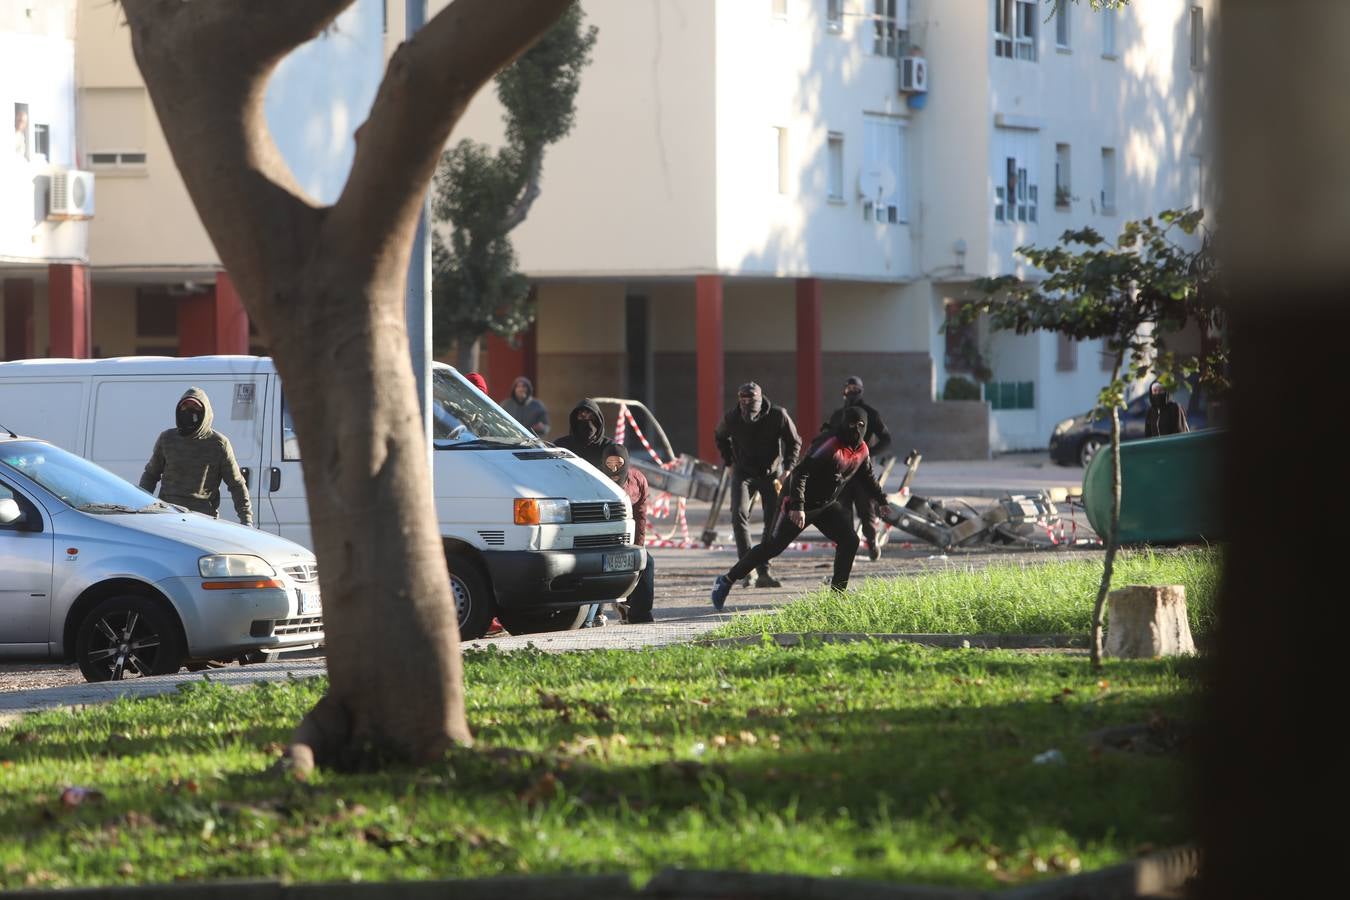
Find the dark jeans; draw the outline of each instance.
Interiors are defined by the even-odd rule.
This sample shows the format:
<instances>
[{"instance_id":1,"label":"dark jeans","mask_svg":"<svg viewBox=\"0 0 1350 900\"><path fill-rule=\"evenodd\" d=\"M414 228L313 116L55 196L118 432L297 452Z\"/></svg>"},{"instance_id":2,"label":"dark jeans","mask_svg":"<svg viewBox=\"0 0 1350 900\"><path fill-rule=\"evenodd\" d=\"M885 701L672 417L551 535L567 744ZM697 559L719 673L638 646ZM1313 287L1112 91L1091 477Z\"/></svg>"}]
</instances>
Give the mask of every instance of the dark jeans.
<instances>
[{"instance_id":1,"label":"dark jeans","mask_svg":"<svg viewBox=\"0 0 1350 900\"><path fill-rule=\"evenodd\" d=\"M851 481L845 487L840 500L846 507L851 509L861 523L863 536L871 545L875 546L877 535L876 522L877 506L874 500L860 487Z\"/></svg>"},{"instance_id":2,"label":"dark jeans","mask_svg":"<svg viewBox=\"0 0 1350 900\"><path fill-rule=\"evenodd\" d=\"M646 564L633 590L623 602L627 604L629 612L627 620L629 624L642 624L654 622L652 612L654 601L654 558L648 551ZM603 604L592 604L581 627L587 627L591 625L595 617L603 609Z\"/></svg>"},{"instance_id":3,"label":"dark jeans","mask_svg":"<svg viewBox=\"0 0 1350 900\"><path fill-rule=\"evenodd\" d=\"M837 543L831 586L840 591L846 589L860 541L854 531L851 512L838 502L832 503L820 509L807 512L803 529L795 526L788 517L785 498L771 533L767 539L742 557L726 576L734 582L745 577L753 570L763 566L782 552L807 527L814 525L829 539Z\"/></svg>"},{"instance_id":4,"label":"dark jeans","mask_svg":"<svg viewBox=\"0 0 1350 900\"><path fill-rule=\"evenodd\" d=\"M731 508L733 532L739 558L744 558L750 550L749 523L751 500L755 493L759 495L763 516L763 526L760 538L760 544L768 541L778 503L778 493L772 476L753 476L733 469L731 488ZM768 573L767 559L757 570L761 574Z\"/></svg>"}]
</instances>

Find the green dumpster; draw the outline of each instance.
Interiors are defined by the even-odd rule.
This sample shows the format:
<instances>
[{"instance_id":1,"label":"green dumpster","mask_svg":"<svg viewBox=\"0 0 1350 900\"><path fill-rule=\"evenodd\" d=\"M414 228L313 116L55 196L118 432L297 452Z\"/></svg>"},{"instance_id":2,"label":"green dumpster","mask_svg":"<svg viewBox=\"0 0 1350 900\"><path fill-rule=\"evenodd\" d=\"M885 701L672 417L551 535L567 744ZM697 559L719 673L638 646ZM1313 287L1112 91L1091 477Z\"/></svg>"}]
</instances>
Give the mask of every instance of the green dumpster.
<instances>
[{"instance_id":1,"label":"green dumpster","mask_svg":"<svg viewBox=\"0 0 1350 900\"><path fill-rule=\"evenodd\" d=\"M1163 543L1222 539L1225 535L1221 495L1223 430L1209 429L1202 431L1123 443L1121 447L1122 497L1119 537L1121 543ZM1084 474L1083 500L1089 522L1103 540L1107 534L1112 502L1111 477L1111 455L1107 446L1094 455Z\"/></svg>"}]
</instances>

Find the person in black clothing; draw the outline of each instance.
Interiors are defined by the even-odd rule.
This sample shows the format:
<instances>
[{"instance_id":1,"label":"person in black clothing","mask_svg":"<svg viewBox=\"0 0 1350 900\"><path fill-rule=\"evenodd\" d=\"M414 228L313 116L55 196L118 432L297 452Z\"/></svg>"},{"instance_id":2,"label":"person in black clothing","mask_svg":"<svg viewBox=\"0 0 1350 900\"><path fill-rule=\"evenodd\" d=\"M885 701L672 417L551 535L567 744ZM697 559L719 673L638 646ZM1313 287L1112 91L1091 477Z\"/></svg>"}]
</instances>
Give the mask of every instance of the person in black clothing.
<instances>
[{"instance_id":1,"label":"person in black clothing","mask_svg":"<svg viewBox=\"0 0 1350 900\"><path fill-rule=\"evenodd\" d=\"M1184 411L1175 401L1171 400L1166 388L1156 380L1150 387L1150 403L1145 420L1145 436L1149 438L1166 435L1188 433L1189 428Z\"/></svg>"},{"instance_id":2,"label":"person in black clothing","mask_svg":"<svg viewBox=\"0 0 1350 900\"><path fill-rule=\"evenodd\" d=\"M864 439L867 426L865 412L855 407L844 410L840 426L835 432L819 435L790 475L769 537L743 557L725 574L718 576L711 593L712 606L721 611L734 582L778 555L809 525L814 525L837 545L831 587L839 592L846 589L859 542L853 530L850 513L839 503L840 495L850 483L856 481L869 497L881 505L886 516L891 514L887 499L872 470L869 451Z\"/></svg>"},{"instance_id":3,"label":"person in black clothing","mask_svg":"<svg viewBox=\"0 0 1350 900\"><path fill-rule=\"evenodd\" d=\"M750 549L749 520L751 501L756 493L760 498L764 520L761 542L767 541L774 513L778 505L778 480L794 466L801 448L801 441L794 422L785 410L772 404L755 382L749 382L738 388L738 405L727 412L715 432L715 439L725 465L731 472L731 505L733 532L739 557L744 557ZM756 587L777 587L782 585L770 573L766 561L757 568Z\"/></svg>"},{"instance_id":4,"label":"person in black clothing","mask_svg":"<svg viewBox=\"0 0 1350 900\"><path fill-rule=\"evenodd\" d=\"M586 461L608 478L608 473L604 468L604 460L617 445L605 432L605 420L597 404L588 398L578 403L569 416L569 433L556 440L555 446L569 450Z\"/></svg>"},{"instance_id":5,"label":"person in black clothing","mask_svg":"<svg viewBox=\"0 0 1350 900\"><path fill-rule=\"evenodd\" d=\"M840 427L845 411L850 408L862 409L867 414L867 428L864 439L868 445L871 460L879 460L892 445L892 437L876 409L863 401L863 380L857 376L848 376L843 387L844 405L835 411L822 427L822 432L834 433ZM845 508L854 511L862 525L863 536L867 544L869 558L873 561L880 559L880 547L877 541L877 526L873 501L855 482L840 499Z\"/></svg>"}]
</instances>

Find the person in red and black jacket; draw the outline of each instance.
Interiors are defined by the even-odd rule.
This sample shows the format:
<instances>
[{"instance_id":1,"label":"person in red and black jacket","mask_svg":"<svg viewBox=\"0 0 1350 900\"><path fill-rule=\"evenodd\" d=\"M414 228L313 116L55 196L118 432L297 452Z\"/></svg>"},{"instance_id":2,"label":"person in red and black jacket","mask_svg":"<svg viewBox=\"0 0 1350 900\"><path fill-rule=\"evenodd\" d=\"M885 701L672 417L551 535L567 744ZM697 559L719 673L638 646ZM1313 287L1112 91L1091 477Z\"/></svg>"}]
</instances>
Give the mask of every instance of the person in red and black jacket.
<instances>
[{"instance_id":1,"label":"person in red and black jacket","mask_svg":"<svg viewBox=\"0 0 1350 900\"><path fill-rule=\"evenodd\" d=\"M867 496L880 505L884 514L891 514L887 499L872 470L868 446L864 439L867 428L867 414L857 406L845 408L837 430L818 436L790 475L769 538L741 558L726 574L718 576L711 593L712 604L720 612L734 583L781 553L809 525L814 525L828 538L837 543L831 587L839 592L846 589L859 542L853 526L851 513L839 502L842 492L852 481Z\"/></svg>"}]
</instances>

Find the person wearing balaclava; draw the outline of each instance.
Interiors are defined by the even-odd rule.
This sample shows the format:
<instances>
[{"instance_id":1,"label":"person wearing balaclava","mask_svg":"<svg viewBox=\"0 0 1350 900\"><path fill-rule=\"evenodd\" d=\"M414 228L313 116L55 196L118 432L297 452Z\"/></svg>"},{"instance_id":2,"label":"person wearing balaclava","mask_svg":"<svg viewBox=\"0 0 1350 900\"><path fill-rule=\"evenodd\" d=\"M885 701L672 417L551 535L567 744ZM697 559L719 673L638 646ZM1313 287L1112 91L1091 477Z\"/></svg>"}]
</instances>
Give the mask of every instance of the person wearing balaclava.
<instances>
[{"instance_id":1,"label":"person wearing balaclava","mask_svg":"<svg viewBox=\"0 0 1350 900\"><path fill-rule=\"evenodd\" d=\"M715 440L724 463L731 473L730 498L733 532L739 556L744 557L750 548L749 529L750 508L755 495L759 495L764 519L761 542L767 541L779 497L777 483L795 464L801 448L801 440L794 422L783 408L775 405L766 397L758 383L748 382L739 388L737 405L728 411L715 430ZM782 584L771 574L766 561L757 570L755 587L778 587Z\"/></svg>"},{"instance_id":2,"label":"person wearing balaclava","mask_svg":"<svg viewBox=\"0 0 1350 900\"><path fill-rule=\"evenodd\" d=\"M866 414L855 406L845 411L838 429L818 436L789 476L769 537L746 554L727 572L716 579L710 595L714 608L721 611L734 583L785 550L807 526L813 525L836 544L831 588L842 593L846 588L860 541L853 529L851 515L839 501L842 491L855 480L864 493L881 506L885 515L893 514L872 469L868 447L864 439L867 428Z\"/></svg>"},{"instance_id":3,"label":"person wearing balaclava","mask_svg":"<svg viewBox=\"0 0 1350 900\"><path fill-rule=\"evenodd\" d=\"M551 428L547 408L540 400L533 396L534 388L530 379L524 376L518 376L513 383L510 396L502 401L501 406L521 424L541 438L546 438Z\"/></svg>"},{"instance_id":4,"label":"person wearing balaclava","mask_svg":"<svg viewBox=\"0 0 1350 900\"><path fill-rule=\"evenodd\" d=\"M821 429L823 433L836 431L839 427L845 411L851 407L856 407L866 412L868 421L865 440L869 447L870 457L875 461L880 459L892 445L892 437L876 409L863 400L863 381L858 375L846 377L843 388L844 405L835 411ZM880 547L877 540L877 525L873 501L854 485L847 489L841 500L845 507L854 511L860 523L870 559L876 562L880 557Z\"/></svg>"},{"instance_id":5,"label":"person wearing balaclava","mask_svg":"<svg viewBox=\"0 0 1350 900\"><path fill-rule=\"evenodd\" d=\"M588 398L578 403L569 416L569 433L556 441L555 446L569 450L589 463L604 475L603 462L609 451L618 445L605 433L605 420L597 404Z\"/></svg>"},{"instance_id":6,"label":"person wearing balaclava","mask_svg":"<svg viewBox=\"0 0 1350 900\"><path fill-rule=\"evenodd\" d=\"M1145 418L1145 434L1147 438L1190 432L1184 411L1179 404L1172 400L1165 387L1160 382L1156 381L1150 386L1149 405Z\"/></svg>"},{"instance_id":7,"label":"person wearing balaclava","mask_svg":"<svg viewBox=\"0 0 1350 900\"><path fill-rule=\"evenodd\" d=\"M232 497L237 517L242 524L252 526L253 518L248 488L238 465L230 442L226 436L212 429L213 415L210 400L203 390L193 386L183 394L175 408L176 427L162 432L157 438L150 458L139 481L139 486L151 494L159 484L161 500L213 517L218 517L221 481L225 483Z\"/></svg>"},{"instance_id":8,"label":"person wearing balaclava","mask_svg":"<svg viewBox=\"0 0 1350 900\"><path fill-rule=\"evenodd\" d=\"M634 544L639 547L645 547L647 530L646 509L648 501L649 485L645 475L638 469L630 466L630 455L625 447L616 444L607 454L603 462L604 471L629 497L635 525ZM650 553L646 553L646 562L636 585L627 598L615 604L626 624L644 624L653 622L652 610L654 599L654 559ZM588 618L588 624L594 624L595 619L594 612Z\"/></svg>"}]
</instances>

